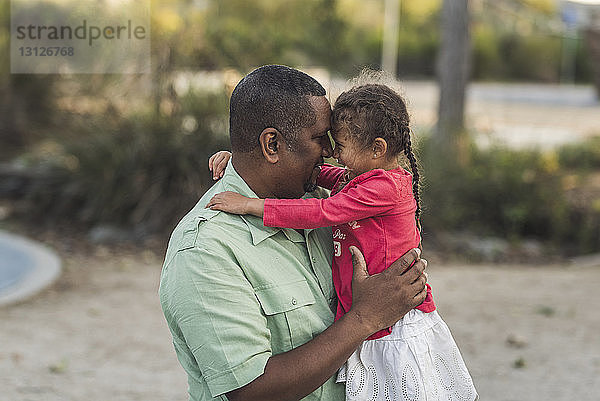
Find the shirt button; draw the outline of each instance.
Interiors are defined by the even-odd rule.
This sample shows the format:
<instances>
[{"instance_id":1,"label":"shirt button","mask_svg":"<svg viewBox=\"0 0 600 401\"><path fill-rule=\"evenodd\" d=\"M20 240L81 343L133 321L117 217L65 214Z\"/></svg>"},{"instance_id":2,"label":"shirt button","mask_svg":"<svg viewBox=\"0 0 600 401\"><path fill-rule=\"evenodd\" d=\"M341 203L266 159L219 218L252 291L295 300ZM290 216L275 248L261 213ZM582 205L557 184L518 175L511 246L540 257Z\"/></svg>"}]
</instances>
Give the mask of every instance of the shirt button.
<instances>
[{"instance_id":1,"label":"shirt button","mask_svg":"<svg viewBox=\"0 0 600 401\"><path fill-rule=\"evenodd\" d=\"M292 305L296 305L297 304L297 300L294 298L293 297L291 301Z\"/></svg>"}]
</instances>

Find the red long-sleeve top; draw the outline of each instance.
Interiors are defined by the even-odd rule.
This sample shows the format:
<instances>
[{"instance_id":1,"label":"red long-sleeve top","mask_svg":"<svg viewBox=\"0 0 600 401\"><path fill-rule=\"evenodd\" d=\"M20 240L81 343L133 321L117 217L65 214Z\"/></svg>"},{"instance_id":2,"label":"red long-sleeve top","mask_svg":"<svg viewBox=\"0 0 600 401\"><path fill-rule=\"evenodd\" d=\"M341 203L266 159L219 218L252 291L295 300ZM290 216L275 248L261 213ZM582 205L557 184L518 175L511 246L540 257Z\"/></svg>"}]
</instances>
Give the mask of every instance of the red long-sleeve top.
<instances>
[{"instance_id":1,"label":"red long-sleeve top","mask_svg":"<svg viewBox=\"0 0 600 401\"><path fill-rule=\"evenodd\" d=\"M420 244L420 238L415 219L416 203L412 190L412 175L401 168L391 170L375 169L357 176L340 189L346 170L338 167L324 165L318 178L317 185L333 190L332 196L326 199L265 199L263 221L265 226L305 229L332 226L334 253L332 268L333 281L338 297L337 320L351 309L352 301L352 280L353 272L352 259L349 247L353 245L361 250L365 258L370 274L380 273L406 252ZM427 298L416 308L426 313L432 312L436 308L432 297L431 288L427 283ZM392 332L390 327L372 335L369 339L380 338Z\"/></svg>"}]
</instances>

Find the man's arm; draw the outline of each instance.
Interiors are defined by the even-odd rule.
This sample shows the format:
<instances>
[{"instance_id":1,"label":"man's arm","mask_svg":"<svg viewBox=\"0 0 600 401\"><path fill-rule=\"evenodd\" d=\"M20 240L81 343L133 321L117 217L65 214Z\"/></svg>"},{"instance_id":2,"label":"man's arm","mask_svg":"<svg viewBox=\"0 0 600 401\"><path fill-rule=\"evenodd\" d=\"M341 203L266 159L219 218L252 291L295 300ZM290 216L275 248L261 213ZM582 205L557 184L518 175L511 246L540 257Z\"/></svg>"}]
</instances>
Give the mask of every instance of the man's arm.
<instances>
[{"instance_id":1,"label":"man's arm","mask_svg":"<svg viewBox=\"0 0 600 401\"><path fill-rule=\"evenodd\" d=\"M392 325L401 318L410 310L422 303L426 295L424 270L427 264L425 260L419 258L420 250L413 249L396 261L382 273L369 276L364 258L358 249L351 247L354 269L353 284L353 305L351 310L322 333L307 343L293 350L269 358L263 374L247 385L226 394L230 401L250 401L254 400L267 401L298 400L309 394L330 378L364 340L377 331ZM385 298L379 295L386 294Z\"/></svg>"}]
</instances>

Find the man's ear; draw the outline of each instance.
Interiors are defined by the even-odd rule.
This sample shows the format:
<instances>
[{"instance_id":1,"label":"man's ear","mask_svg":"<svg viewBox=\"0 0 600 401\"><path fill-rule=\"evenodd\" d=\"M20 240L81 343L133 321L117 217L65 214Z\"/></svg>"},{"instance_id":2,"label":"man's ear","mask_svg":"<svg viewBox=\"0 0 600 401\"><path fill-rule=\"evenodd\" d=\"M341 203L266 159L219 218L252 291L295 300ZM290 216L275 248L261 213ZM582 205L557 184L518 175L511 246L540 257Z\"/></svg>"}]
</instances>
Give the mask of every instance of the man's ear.
<instances>
[{"instance_id":1,"label":"man's ear","mask_svg":"<svg viewBox=\"0 0 600 401\"><path fill-rule=\"evenodd\" d=\"M259 137L259 142L262 153L266 160L270 163L277 163L279 159L279 151L282 145L281 140L281 135L277 129L273 128L265 128L261 133Z\"/></svg>"},{"instance_id":2,"label":"man's ear","mask_svg":"<svg viewBox=\"0 0 600 401\"><path fill-rule=\"evenodd\" d=\"M372 158L375 159L379 158L384 157L386 156L387 148L387 143L383 138L379 137L377 137L374 141L372 147Z\"/></svg>"}]
</instances>

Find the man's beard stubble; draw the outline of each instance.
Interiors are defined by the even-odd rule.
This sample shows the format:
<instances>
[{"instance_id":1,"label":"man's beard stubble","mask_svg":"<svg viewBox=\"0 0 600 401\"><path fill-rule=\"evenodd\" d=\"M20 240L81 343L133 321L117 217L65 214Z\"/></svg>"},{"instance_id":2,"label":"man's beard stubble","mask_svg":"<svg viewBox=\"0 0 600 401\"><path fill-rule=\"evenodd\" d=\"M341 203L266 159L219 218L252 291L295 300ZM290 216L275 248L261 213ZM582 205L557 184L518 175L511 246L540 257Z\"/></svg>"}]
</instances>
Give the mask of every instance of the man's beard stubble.
<instances>
[{"instance_id":1,"label":"man's beard stubble","mask_svg":"<svg viewBox=\"0 0 600 401\"><path fill-rule=\"evenodd\" d=\"M313 168L313 171L310 178L309 177L309 181L304 184L304 191L308 193L316 190L318 186L316 182L317 182L318 175L320 174L321 167L318 165Z\"/></svg>"},{"instance_id":2,"label":"man's beard stubble","mask_svg":"<svg viewBox=\"0 0 600 401\"><path fill-rule=\"evenodd\" d=\"M318 187L316 183L308 182L304 184L304 191L308 193L311 192L315 191L317 188Z\"/></svg>"}]
</instances>

